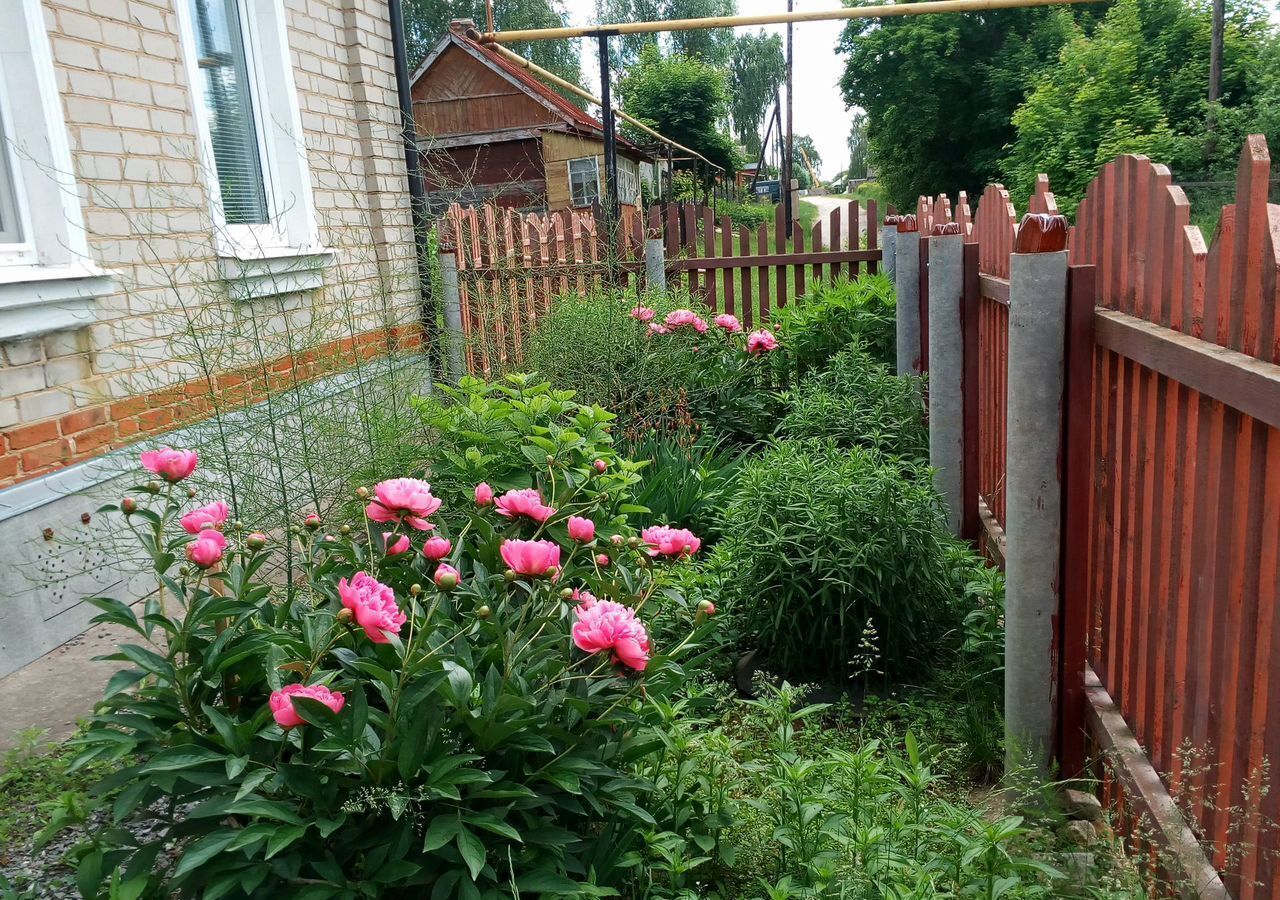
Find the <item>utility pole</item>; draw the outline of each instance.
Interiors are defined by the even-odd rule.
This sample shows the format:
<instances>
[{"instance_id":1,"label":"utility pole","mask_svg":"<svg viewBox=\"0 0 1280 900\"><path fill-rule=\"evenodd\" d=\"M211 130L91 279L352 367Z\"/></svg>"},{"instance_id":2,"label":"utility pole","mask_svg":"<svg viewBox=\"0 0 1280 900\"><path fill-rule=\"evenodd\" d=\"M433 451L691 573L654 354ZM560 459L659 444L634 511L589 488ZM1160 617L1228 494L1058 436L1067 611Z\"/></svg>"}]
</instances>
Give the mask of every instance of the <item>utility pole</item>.
<instances>
[{"instance_id":1,"label":"utility pole","mask_svg":"<svg viewBox=\"0 0 1280 900\"><path fill-rule=\"evenodd\" d=\"M1212 26L1208 96L1209 106L1206 119L1206 136L1205 151L1206 162L1211 159L1216 151L1217 136L1216 131L1218 117L1215 106L1221 95L1225 9L1225 0L1213 0L1212 9Z\"/></svg>"},{"instance_id":2,"label":"utility pole","mask_svg":"<svg viewBox=\"0 0 1280 900\"><path fill-rule=\"evenodd\" d=\"M607 222L611 224L618 210L617 161L616 149L615 118L611 102L610 67L608 52L608 33L601 33L597 36L599 53L601 84L601 118L604 142L605 174L605 195L603 204Z\"/></svg>"},{"instance_id":3,"label":"utility pole","mask_svg":"<svg viewBox=\"0 0 1280 900\"><path fill-rule=\"evenodd\" d=\"M786 71L786 131L781 189L783 193L785 226L787 239L792 237L794 211L792 207L792 194L791 190L793 159L793 74L794 70L793 45L793 23L787 22ZM788 0L787 9L790 14L793 10L793 0Z\"/></svg>"}]
</instances>

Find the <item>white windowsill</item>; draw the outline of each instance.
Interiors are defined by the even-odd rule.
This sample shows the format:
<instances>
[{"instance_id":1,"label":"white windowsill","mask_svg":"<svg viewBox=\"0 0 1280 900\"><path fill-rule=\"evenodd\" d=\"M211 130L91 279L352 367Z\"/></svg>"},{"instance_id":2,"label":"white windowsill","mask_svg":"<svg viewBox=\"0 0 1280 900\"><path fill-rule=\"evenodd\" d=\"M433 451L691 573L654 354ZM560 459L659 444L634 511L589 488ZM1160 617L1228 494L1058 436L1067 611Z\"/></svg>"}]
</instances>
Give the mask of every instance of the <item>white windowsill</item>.
<instances>
[{"instance_id":1,"label":"white windowsill","mask_svg":"<svg viewBox=\"0 0 1280 900\"><path fill-rule=\"evenodd\" d=\"M298 250L273 251L265 256L220 256L219 261L221 275L231 299L243 301L319 289L324 283L324 271L333 259L333 252L327 248L312 251Z\"/></svg>"},{"instance_id":2,"label":"white windowsill","mask_svg":"<svg viewBox=\"0 0 1280 900\"><path fill-rule=\"evenodd\" d=\"M114 291L111 273L91 265L74 264L58 266L25 265L0 267L0 342L33 337L49 333L86 327L95 322L95 300Z\"/></svg>"}]
</instances>

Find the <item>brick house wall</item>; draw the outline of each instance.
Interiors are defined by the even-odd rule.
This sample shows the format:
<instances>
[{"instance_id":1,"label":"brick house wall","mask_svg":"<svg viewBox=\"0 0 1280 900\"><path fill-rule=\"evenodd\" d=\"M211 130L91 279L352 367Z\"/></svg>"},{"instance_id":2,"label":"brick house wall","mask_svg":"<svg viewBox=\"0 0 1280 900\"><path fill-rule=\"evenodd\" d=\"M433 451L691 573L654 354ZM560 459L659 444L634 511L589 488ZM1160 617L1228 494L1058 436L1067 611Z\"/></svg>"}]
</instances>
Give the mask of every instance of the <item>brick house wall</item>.
<instances>
[{"instance_id":1,"label":"brick house wall","mask_svg":"<svg viewBox=\"0 0 1280 900\"><path fill-rule=\"evenodd\" d=\"M81 217L94 297L30 308L31 333L5 339L12 291L0 241L0 570L25 573L0 602L0 677L82 631L94 611L81 599L96 592L136 598L150 589L89 544L59 541L93 516L93 491L118 490L108 464L123 447L198 423L220 404L247 406L281 384L327 383L361 362L415 354L421 347L420 307L387 9L384 0L239 0L282 23L274 52L296 87L294 145L309 188L286 215L314 229L306 250L281 262L229 256L216 214L216 183L202 142L189 33L182 28L190 0L14 0L39 12L73 179L64 179L72 218ZM7 82L0 67L0 117L26 113L24 86ZM290 85L280 77L263 102L277 102ZM0 66L6 61L6 35L0 33Z\"/></svg>"},{"instance_id":2,"label":"brick house wall","mask_svg":"<svg viewBox=\"0 0 1280 900\"><path fill-rule=\"evenodd\" d=\"M96 299L92 325L0 343L0 486L18 483L172 426L195 412L184 401L208 390L207 373L174 343L173 334L191 326L193 316L181 306L222 307L211 217L174 3L181 0L44 0L43 9L88 240L94 261L112 274L115 291ZM362 315L361 332L378 333L387 325L385 295L393 297L395 335L413 341L416 305L412 239L386 6L376 0L282 0L321 243L333 253L318 289L256 301L280 306L280 316L304 316L312 323L329 302L378 308ZM250 362L247 353L225 352L217 367L233 372ZM348 322L327 338L335 344L353 336Z\"/></svg>"}]
</instances>

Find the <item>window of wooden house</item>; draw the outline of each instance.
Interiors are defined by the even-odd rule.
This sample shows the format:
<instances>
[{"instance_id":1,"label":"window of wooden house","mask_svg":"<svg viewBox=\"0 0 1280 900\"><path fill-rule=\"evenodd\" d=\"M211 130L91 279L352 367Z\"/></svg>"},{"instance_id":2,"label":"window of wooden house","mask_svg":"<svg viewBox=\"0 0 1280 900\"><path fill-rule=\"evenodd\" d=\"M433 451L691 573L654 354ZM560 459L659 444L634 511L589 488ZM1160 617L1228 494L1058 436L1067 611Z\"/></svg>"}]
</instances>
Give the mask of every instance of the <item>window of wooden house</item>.
<instances>
[{"instance_id":1,"label":"window of wooden house","mask_svg":"<svg viewBox=\"0 0 1280 900\"><path fill-rule=\"evenodd\" d=\"M571 203L575 207L587 207L599 202L601 194L598 159L594 156L569 160L568 173Z\"/></svg>"}]
</instances>

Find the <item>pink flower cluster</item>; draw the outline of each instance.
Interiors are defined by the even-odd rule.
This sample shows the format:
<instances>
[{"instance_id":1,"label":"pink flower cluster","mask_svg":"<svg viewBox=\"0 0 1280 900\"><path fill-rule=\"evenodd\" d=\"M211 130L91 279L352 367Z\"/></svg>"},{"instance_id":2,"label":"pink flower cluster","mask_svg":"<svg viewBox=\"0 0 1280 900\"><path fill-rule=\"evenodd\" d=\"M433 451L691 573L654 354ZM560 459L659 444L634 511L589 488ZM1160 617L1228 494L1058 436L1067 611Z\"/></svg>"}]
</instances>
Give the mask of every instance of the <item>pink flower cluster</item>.
<instances>
[{"instance_id":1,"label":"pink flower cluster","mask_svg":"<svg viewBox=\"0 0 1280 900\"><path fill-rule=\"evenodd\" d=\"M187 533L195 535L206 529L216 529L225 523L229 515L228 505L224 501L218 500L192 510L180 518L180 524Z\"/></svg>"},{"instance_id":2,"label":"pink flower cluster","mask_svg":"<svg viewBox=\"0 0 1280 900\"><path fill-rule=\"evenodd\" d=\"M594 539L596 527L594 522L587 518L572 516L568 520L568 532L571 539L579 543L588 543Z\"/></svg>"},{"instance_id":3,"label":"pink flower cluster","mask_svg":"<svg viewBox=\"0 0 1280 900\"><path fill-rule=\"evenodd\" d=\"M198 454L193 450L175 450L166 446L158 449L141 452L140 460L144 468L170 482L175 483L189 477L198 465Z\"/></svg>"},{"instance_id":4,"label":"pink flower cluster","mask_svg":"<svg viewBox=\"0 0 1280 900\"><path fill-rule=\"evenodd\" d=\"M376 643L389 643L388 634L399 634L401 627L408 619L396 604L393 590L362 571L354 574L350 581L344 578L338 581L338 592L343 606L351 610L356 621L365 631L370 640Z\"/></svg>"},{"instance_id":5,"label":"pink flower cluster","mask_svg":"<svg viewBox=\"0 0 1280 900\"><path fill-rule=\"evenodd\" d=\"M523 516L537 523L544 523L555 513L555 509L544 504L540 494L534 487L520 490L511 490L494 500L497 514L512 519Z\"/></svg>"},{"instance_id":6,"label":"pink flower cluster","mask_svg":"<svg viewBox=\"0 0 1280 900\"><path fill-rule=\"evenodd\" d=\"M642 530L641 538L648 546L649 556L663 556L671 558L690 556L698 552L701 546L701 540L688 529L679 529L664 525L650 527Z\"/></svg>"},{"instance_id":7,"label":"pink flower cluster","mask_svg":"<svg viewBox=\"0 0 1280 900\"><path fill-rule=\"evenodd\" d=\"M293 704L293 697L303 697L318 701L335 713L340 712L346 702L342 692L331 691L326 685L314 685L290 684L272 693L269 698L269 704L274 720L285 730L304 724L305 720L298 714Z\"/></svg>"},{"instance_id":8,"label":"pink flower cluster","mask_svg":"<svg viewBox=\"0 0 1280 900\"><path fill-rule=\"evenodd\" d=\"M432 530L435 526L427 521L426 517L432 515L440 508L442 501L431 494L429 482L413 478L396 478L381 482L375 486L375 498L366 506L366 514L370 520L381 523L401 523L420 531Z\"/></svg>"},{"instance_id":9,"label":"pink flower cluster","mask_svg":"<svg viewBox=\"0 0 1280 900\"><path fill-rule=\"evenodd\" d=\"M209 528L199 532L195 540L186 545L186 555L189 561L201 568L208 568L218 563L222 558L227 547L227 539L220 531Z\"/></svg>"},{"instance_id":10,"label":"pink flower cluster","mask_svg":"<svg viewBox=\"0 0 1280 900\"><path fill-rule=\"evenodd\" d=\"M550 570L559 570L561 548L555 542L546 540L505 540L500 548L500 554L505 563L515 572L520 575L537 577L547 575Z\"/></svg>"},{"instance_id":11,"label":"pink flower cluster","mask_svg":"<svg viewBox=\"0 0 1280 900\"><path fill-rule=\"evenodd\" d=\"M778 341L771 331L763 328L752 332L747 338L746 349L749 354L755 356L774 350L778 347Z\"/></svg>"},{"instance_id":12,"label":"pink flower cluster","mask_svg":"<svg viewBox=\"0 0 1280 900\"><path fill-rule=\"evenodd\" d=\"M743 330L742 326L738 318L734 315L725 313L716 316L714 320L715 325L720 328L729 333L737 333Z\"/></svg>"},{"instance_id":13,"label":"pink flower cluster","mask_svg":"<svg viewBox=\"0 0 1280 900\"><path fill-rule=\"evenodd\" d=\"M630 314L632 318L640 322L645 323L651 322L656 316L656 311L651 308L640 305L631 310Z\"/></svg>"},{"instance_id":14,"label":"pink flower cluster","mask_svg":"<svg viewBox=\"0 0 1280 900\"><path fill-rule=\"evenodd\" d=\"M587 653L611 652L613 661L642 672L648 664L650 650L649 638L643 624L637 619L633 610L614 601L597 599L587 591L575 592L575 598L582 601L575 609L577 620L572 627L572 639L577 647Z\"/></svg>"},{"instance_id":15,"label":"pink flower cluster","mask_svg":"<svg viewBox=\"0 0 1280 900\"><path fill-rule=\"evenodd\" d=\"M664 320L665 327L672 330L684 327L692 327L697 333L702 334L708 330L708 325L704 320L691 310L687 309L677 309L667 314Z\"/></svg>"}]
</instances>

